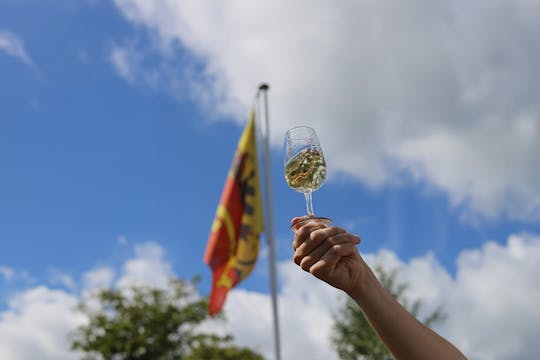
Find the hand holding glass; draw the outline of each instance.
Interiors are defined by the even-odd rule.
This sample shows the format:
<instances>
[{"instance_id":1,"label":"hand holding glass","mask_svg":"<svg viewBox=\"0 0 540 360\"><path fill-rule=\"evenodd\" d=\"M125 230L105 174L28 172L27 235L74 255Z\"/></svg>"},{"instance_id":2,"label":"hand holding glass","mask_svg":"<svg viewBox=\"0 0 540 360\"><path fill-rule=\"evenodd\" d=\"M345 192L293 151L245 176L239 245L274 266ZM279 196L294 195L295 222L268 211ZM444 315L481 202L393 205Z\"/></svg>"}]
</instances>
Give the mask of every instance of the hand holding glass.
<instances>
[{"instance_id":1,"label":"hand holding glass","mask_svg":"<svg viewBox=\"0 0 540 360\"><path fill-rule=\"evenodd\" d=\"M326 165L319 141L314 129L306 126L301 126L290 129L286 132L285 143L285 178L289 186L293 189L304 194L305 198L308 218L304 221L316 220L325 222L331 219L320 217L315 217L312 202L312 193L321 187L326 177Z\"/></svg>"}]
</instances>

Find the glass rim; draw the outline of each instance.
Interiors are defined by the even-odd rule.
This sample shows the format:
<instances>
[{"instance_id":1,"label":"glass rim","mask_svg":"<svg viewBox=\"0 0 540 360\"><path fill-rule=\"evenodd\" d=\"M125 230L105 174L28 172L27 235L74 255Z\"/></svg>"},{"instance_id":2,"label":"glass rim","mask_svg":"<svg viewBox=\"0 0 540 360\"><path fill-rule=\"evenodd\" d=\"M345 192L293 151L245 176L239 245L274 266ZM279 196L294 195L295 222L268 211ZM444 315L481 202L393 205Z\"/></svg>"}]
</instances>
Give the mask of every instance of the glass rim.
<instances>
[{"instance_id":1,"label":"glass rim","mask_svg":"<svg viewBox=\"0 0 540 360\"><path fill-rule=\"evenodd\" d=\"M308 129L314 132L315 132L315 129L309 126L305 125L300 125L289 128L286 132L287 133L295 131L293 130L304 129Z\"/></svg>"},{"instance_id":2,"label":"glass rim","mask_svg":"<svg viewBox=\"0 0 540 360\"><path fill-rule=\"evenodd\" d=\"M312 137L314 137L318 139L317 133L316 133L315 129L309 126L305 126L301 125L302 126L297 126L290 128L285 132L286 138L296 139L297 138L302 138L307 136ZM293 135L299 131L297 130L305 130L305 134L297 136Z\"/></svg>"}]
</instances>

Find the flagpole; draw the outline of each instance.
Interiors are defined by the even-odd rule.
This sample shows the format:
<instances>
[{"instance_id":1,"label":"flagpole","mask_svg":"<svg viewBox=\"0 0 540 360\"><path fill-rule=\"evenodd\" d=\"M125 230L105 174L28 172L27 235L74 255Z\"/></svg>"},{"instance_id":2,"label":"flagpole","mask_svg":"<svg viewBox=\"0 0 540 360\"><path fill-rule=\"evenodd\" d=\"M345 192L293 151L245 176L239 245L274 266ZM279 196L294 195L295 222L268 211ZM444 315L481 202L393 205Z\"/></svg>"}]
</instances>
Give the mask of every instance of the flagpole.
<instances>
[{"instance_id":1,"label":"flagpole","mask_svg":"<svg viewBox=\"0 0 540 360\"><path fill-rule=\"evenodd\" d=\"M281 360L280 337L278 313L277 290L277 278L275 250L274 226L271 181L271 174L270 170L271 166L270 153L269 128L267 100L267 92L269 87L266 83L262 83L259 87L257 95L259 99L261 119L260 123L263 142L263 156L265 179L265 216L266 214L265 228L266 236L269 249L270 286L273 312L274 334L275 356L275 360Z\"/></svg>"}]
</instances>

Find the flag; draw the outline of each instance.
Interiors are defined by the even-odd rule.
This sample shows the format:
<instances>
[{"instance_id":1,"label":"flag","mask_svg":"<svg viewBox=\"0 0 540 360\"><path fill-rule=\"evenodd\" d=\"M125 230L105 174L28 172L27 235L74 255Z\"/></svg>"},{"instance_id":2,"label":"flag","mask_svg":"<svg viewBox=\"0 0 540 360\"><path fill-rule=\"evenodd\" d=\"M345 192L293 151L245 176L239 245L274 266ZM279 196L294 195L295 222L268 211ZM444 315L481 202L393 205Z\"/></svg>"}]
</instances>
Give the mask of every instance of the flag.
<instances>
[{"instance_id":1,"label":"flag","mask_svg":"<svg viewBox=\"0 0 540 360\"><path fill-rule=\"evenodd\" d=\"M213 274L212 288L209 300L209 314L213 315L220 311L224 304L228 291L248 276L254 268L257 259L259 248L259 236L263 229L262 210L262 204L260 188L254 119L253 111L242 134L230 169L224 187L208 241L204 258L204 262L209 265Z\"/></svg>"}]
</instances>

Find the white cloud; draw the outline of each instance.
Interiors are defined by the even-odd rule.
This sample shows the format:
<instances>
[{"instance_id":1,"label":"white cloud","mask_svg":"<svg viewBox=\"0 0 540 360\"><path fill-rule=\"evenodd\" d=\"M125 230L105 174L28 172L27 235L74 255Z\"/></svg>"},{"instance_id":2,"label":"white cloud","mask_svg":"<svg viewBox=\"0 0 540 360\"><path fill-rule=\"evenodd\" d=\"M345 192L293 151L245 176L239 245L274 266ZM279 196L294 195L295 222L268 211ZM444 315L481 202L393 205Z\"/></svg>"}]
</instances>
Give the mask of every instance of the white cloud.
<instances>
[{"instance_id":1,"label":"white cloud","mask_svg":"<svg viewBox=\"0 0 540 360\"><path fill-rule=\"evenodd\" d=\"M174 275L171 264L164 259L164 250L158 245L152 242L148 242L140 245L135 245L135 257L125 262L122 271L122 275L118 280L116 285L121 288L127 288L131 286L147 285L155 287L164 288L168 285L168 282Z\"/></svg>"},{"instance_id":2,"label":"white cloud","mask_svg":"<svg viewBox=\"0 0 540 360\"><path fill-rule=\"evenodd\" d=\"M187 66L182 73L159 76L160 66L147 66L137 69L141 73L152 73L161 88L170 88L170 81L187 83L181 90L197 96L200 101L222 113L234 115L243 122L258 83L265 80L271 83L270 102L273 141L280 146L284 131L293 124L308 123L318 129L332 173L345 172L372 186L386 185L402 178L405 170L414 179L428 182L448 193L452 204L466 209L465 216L479 214L491 218L503 215L523 219L540 219L540 168L537 155L540 151L540 107L537 102L540 52L536 39L540 29L540 2L535 0L502 1L496 0L440 2L414 1L343 1L339 3L303 1L262 1L194 2L131 0L116 0L117 6L130 21L150 29L152 44L161 44L163 63L170 62L171 50L180 45L189 51L202 70Z\"/></svg>"},{"instance_id":3,"label":"white cloud","mask_svg":"<svg viewBox=\"0 0 540 360\"><path fill-rule=\"evenodd\" d=\"M0 30L0 51L3 51L9 55L14 57L23 63L35 69L35 64L25 49L22 39L15 34L9 31L4 30Z\"/></svg>"},{"instance_id":4,"label":"white cloud","mask_svg":"<svg viewBox=\"0 0 540 360\"><path fill-rule=\"evenodd\" d=\"M51 275L49 279L50 283L54 285L59 285L64 287L69 290L74 291L77 289L77 285L75 280L68 274L58 270L59 269L52 269L51 271Z\"/></svg>"},{"instance_id":5,"label":"white cloud","mask_svg":"<svg viewBox=\"0 0 540 360\"><path fill-rule=\"evenodd\" d=\"M50 359L77 359L76 354L68 352L69 344L67 337L67 333L85 320L73 312L78 300L75 296L63 291L50 289L42 285L19 293L8 302L8 309L0 314L0 358L17 360Z\"/></svg>"},{"instance_id":6,"label":"white cloud","mask_svg":"<svg viewBox=\"0 0 540 360\"><path fill-rule=\"evenodd\" d=\"M457 345L472 359L533 359L540 350L536 335L540 314L537 310L537 304L540 299L540 280L537 275L540 271L540 235L519 234L510 236L506 244L487 243L480 248L464 251L458 256L456 276L452 277L431 254L404 262L392 252L384 250L364 257L370 264L383 263L385 267L398 270L398 281L409 283L408 299L422 299L424 315L442 304L449 317L435 329ZM83 316L73 311L81 296L62 290L54 290L41 285L17 293L8 300L7 309L0 312L0 358L17 360L36 359L75 359L81 357L69 351L68 332L86 321ZM344 297L340 292L322 283L287 261L279 265L281 289L279 299L282 352L283 358L336 359L329 339L334 313L342 304ZM229 293L225 307L227 323L206 323L204 329L234 334L237 344L255 349L271 359L274 352L271 303L269 295L238 288ZM166 262L163 249L154 242L136 246L135 256L125 262L116 284L124 286L132 283L163 286L165 279L172 275L170 262ZM82 294L97 287L113 284L114 268L100 267L88 271L83 277Z\"/></svg>"},{"instance_id":7,"label":"white cloud","mask_svg":"<svg viewBox=\"0 0 540 360\"><path fill-rule=\"evenodd\" d=\"M452 311L450 320L441 328L453 336L472 357L488 359L497 358L503 359L514 358L531 359L536 357L540 349L536 333L537 326L540 321L540 314L537 310L537 305L540 298L540 282L537 275L540 269L538 262L540 255L540 237L527 235L509 237L506 247L489 242L481 249L462 253L458 260L458 272L452 296L447 298L448 308Z\"/></svg>"},{"instance_id":8,"label":"white cloud","mask_svg":"<svg viewBox=\"0 0 540 360\"><path fill-rule=\"evenodd\" d=\"M4 278L4 282L11 283L19 281L27 285L30 284L34 284L37 280L32 276L25 270L17 270L7 266L0 266L0 275Z\"/></svg>"},{"instance_id":9,"label":"white cloud","mask_svg":"<svg viewBox=\"0 0 540 360\"><path fill-rule=\"evenodd\" d=\"M117 238L117 243L121 245L124 245L128 243L127 239L125 235L118 235Z\"/></svg>"},{"instance_id":10,"label":"white cloud","mask_svg":"<svg viewBox=\"0 0 540 360\"><path fill-rule=\"evenodd\" d=\"M115 46L111 49L110 56L110 60L119 75L123 78L130 83L135 81L136 74L138 70L137 57L133 52L125 48Z\"/></svg>"},{"instance_id":11,"label":"white cloud","mask_svg":"<svg viewBox=\"0 0 540 360\"><path fill-rule=\"evenodd\" d=\"M7 282L11 281L14 277L15 276L15 272L12 268L4 266L0 266L0 273L6 282Z\"/></svg>"},{"instance_id":12,"label":"white cloud","mask_svg":"<svg viewBox=\"0 0 540 360\"><path fill-rule=\"evenodd\" d=\"M48 360L79 359L81 355L69 350L69 333L87 320L85 316L75 311L81 297L96 289L108 287L113 284L115 272L112 268L102 266L90 270L83 275L83 282L81 286L77 286L71 276L58 271L53 272L51 282L65 286L67 290L52 289L43 285L39 285L16 293L8 300L7 309L0 312L0 359L21 360L30 360L39 359ZM162 248L154 243L149 242L134 246L134 257L125 261L116 284L120 288L132 285L144 285L164 287L168 279L172 276L171 264L164 260L164 253ZM80 294L74 293L76 288L81 288ZM10 273L17 274L17 271L11 269Z\"/></svg>"},{"instance_id":13,"label":"white cloud","mask_svg":"<svg viewBox=\"0 0 540 360\"><path fill-rule=\"evenodd\" d=\"M84 274L84 288L90 291L100 289L105 289L111 287L114 279L115 273L114 269L107 267L99 267L89 271Z\"/></svg>"}]
</instances>

